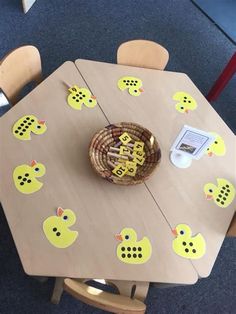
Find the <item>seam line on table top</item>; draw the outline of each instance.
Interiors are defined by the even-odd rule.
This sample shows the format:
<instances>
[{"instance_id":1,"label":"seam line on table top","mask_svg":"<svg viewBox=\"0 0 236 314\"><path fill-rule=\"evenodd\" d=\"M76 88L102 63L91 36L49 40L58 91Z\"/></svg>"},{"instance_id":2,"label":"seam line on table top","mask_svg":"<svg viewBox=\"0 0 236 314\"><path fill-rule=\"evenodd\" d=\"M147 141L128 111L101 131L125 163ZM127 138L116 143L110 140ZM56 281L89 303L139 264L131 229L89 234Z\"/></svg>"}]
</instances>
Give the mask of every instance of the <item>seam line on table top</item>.
<instances>
[{"instance_id":1,"label":"seam line on table top","mask_svg":"<svg viewBox=\"0 0 236 314\"><path fill-rule=\"evenodd\" d=\"M162 215L170 228L171 231L172 229L172 228L167 218L164 213L161 209L159 205L151 191L145 182L144 183L144 184L149 193L157 206ZM75 65L79 73L89 89L90 89L91 92L92 90L85 78L81 72L76 64ZM105 117L109 124L111 124L107 116L103 110L98 101L97 103L98 105ZM196 268L192 262L192 260L189 260L189 261L194 269L198 275L199 276L198 272Z\"/></svg>"},{"instance_id":2,"label":"seam line on table top","mask_svg":"<svg viewBox=\"0 0 236 314\"><path fill-rule=\"evenodd\" d=\"M92 90L84 77L79 69L76 65L75 63L75 65L79 73L85 82L87 86L90 90L92 93ZM104 115L109 124L111 124L108 118L100 105L98 101L97 102L97 103L100 109Z\"/></svg>"},{"instance_id":3,"label":"seam line on table top","mask_svg":"<svg viewBox=\"0 0 236 314\"><path fill-rule=\"evenodd\" d=\"M144 181L144 186L145 184L146 188L150 194L152 198L157 206L159 210L163 216L170 228L171 230L171 226L162 210L161 209L159 205L154 197L152 193L145 182ZM78 71L85 82L88 88L92 91L92 90L85 78L82 74L78 67L77 66L75 67L79 70ZM110 125L110 122L108 118L102 108L100 104L98 103L100 102L97 102L99 106L99 107L107 120Z\"/></svg>"},{"instance_id":4,"label":"seam line on table top","mask_svg":"<svg viewBox=\"0 0 236 314\"><path fill-rule=\"evenodd\" d=\"M154 196L150 190L145 182L144 183L144 184L149 193L157 206L159 210L163 216L170 228L171 229L172 229L171 226L162 210L161 209ZM82 74L80 70L79 69L75 63L76 68L77 68L79 73L85 82L87 86L90 90L91 92L92 90L85 78ZM108 118L102 108L98 102L97 102L99 106L99 107L107 120L110 125L110 122Z\"/></svg>"},{"instance_id":5,"label":"seam line on table top","mask_svg":"<svg viewBox=\"0 0 236 314\"><path fill-rule=\"evenodd\" d=\"M150 194L152 198L157 206L162 215L166 221L170 228L171 230L172 228L167 218L159 205L151 191L145 182L144 181L144 186L145 184L146 188ZM75 63L75 65L76 67L81 76L85 82L88 88L92 91L92 90L88 83L77 66ZM97 102L99 107L104 115L109 124L111 124L109 120L99 103L100 102ZM197 270L196 269L191 260L189 260L194 269L197 273L198 274Z\"/></svg>"},{"instance_id":6,"label":"seam line on table top","mask_svg":"<svg viewBox=\"0 0 236 314\"><path fill-rule=\"evenodd\" d=\"M167 218L164 213L161 209L158 203L150 190L146 183L144 181L144 183L146 187L153 199L159 209L163 216L170 228L171 231L172 229L172 228L170 224L167 219ZM196 272L199 277L199 274L196 268L191 259L189 259L189 261L192 266L194 270L195 272L196 270Z\"/></svg>"}]
</instances>

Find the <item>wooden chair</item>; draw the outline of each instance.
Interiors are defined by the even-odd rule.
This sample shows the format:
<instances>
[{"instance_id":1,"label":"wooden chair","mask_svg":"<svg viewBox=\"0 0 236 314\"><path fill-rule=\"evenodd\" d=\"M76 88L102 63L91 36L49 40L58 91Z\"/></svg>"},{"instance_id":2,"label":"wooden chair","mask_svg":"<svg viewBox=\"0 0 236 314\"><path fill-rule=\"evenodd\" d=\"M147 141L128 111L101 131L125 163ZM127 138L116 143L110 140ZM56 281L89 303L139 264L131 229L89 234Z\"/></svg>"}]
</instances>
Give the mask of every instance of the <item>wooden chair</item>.
<instances>
[{"instance_id":1,"label":"wooden chair","mask_svg":"<svg viewBox=\"0 0 236 314\"><path fill-rule=\"evenodd\" d=\"M164 47L157 43L151 41L145 40L133 40L121 44L117 51L117 63L122 65L126 65L140 67L153 69L164 70L168 62L169 58L169 53Z\"/></svg>"},{"instance_id":2,"label":"wooden chair","mask_svg":"<svg viewBox=\"0 0 236 314\"><path fill-rule=\"evenodd\" d=\"M93 287L83 282L73 279L66 278L64 281L64 290L77 299L87 304L103 310L108 311L113 313L132 314L145 314L146 307L144 303L136 299L133 299L127 296L122 296L124 295L110 293Z\"/></svg>"},{"instance_id":3,"label":"wooden chair","mask_svg":"<svg viewBox=\"0 0 236 314\"><path fill-rule=\"evenodd\" d=\"M33 46L22 46L12 51L3 58L0 62L0 87L4 92L9 100L10 100L11 104L15 104L17 101L17 97L24 86L31 82L40 83L42 79L42 75L41 60L39 52L37 48Z\"/></svg>"}]
</instances>

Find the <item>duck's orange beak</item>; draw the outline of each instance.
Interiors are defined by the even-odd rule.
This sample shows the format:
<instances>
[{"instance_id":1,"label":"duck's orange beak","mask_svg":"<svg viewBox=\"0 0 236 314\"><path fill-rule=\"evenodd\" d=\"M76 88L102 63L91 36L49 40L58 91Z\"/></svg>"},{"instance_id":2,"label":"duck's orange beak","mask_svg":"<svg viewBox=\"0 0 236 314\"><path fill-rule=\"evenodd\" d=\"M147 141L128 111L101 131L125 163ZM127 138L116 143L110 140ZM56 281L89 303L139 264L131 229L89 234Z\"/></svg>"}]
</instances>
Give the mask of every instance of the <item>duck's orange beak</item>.
<instances>
[{"instance_id":1,"label":"duck's orange beak","mask_svg":"<svg viewBox=\"0 0 236 314\"><path fill-rule=\"evenodd\" d=\"M144 89L143 88L139 88L140 93L141 92L144 92Z\"/></svg>"},{"instance_id":2,"label":"duck's orange beak","mask_svg":"<svg viewBox=\"0 0 236 314\"><path fill-rule=\"evenodd\" d=\"M117 241L123 241L122 235L120 234L116 234L115 237Z\"/></svg>"},{"instance_id":3,"label":"duck's orange beak","mask_svg":"<svg viewBox=\"0 0 236 314\"><path fill-rule=\"evenodd\" d=\"M178 234L177 233L176 229L172 229L172 232L175 237L177 237Z\"/></svg>"},{"instance_id":4,"label":"duck's orange beak","mask_svg":"<svg viewBox=\"0 0 236 314\"><path fill-rule=\"evenodd\" d=\"M96 99L96 96L92 95L91 97L92 99Z\"/></svg>"},{"instance_id":5,"label":"duck's orange beak","mask_svg":"<svg viewBox=\"0 0 236 314\"><path fill-rule=\"evenodd\" d=\"M187 109L185 109L185 113L188 113L189 110Z\"/></svg>"},{"instance_id":6,"label":"duck's orange beak","mask_svg":"<svg viewBox=\"0 0 236 314\"><path fill-rule=\"evenodd\" d=\"M206 199L208 200L210 200L214 197L212 195L206 194Z\"/></svg>"},{"instance_id":7,"label":"duck's orange beak","mask_svg":"<svg viewBox=\"0 0 236 314\"><path fill-rule=\"evenodd\" d=\"M38 120L38 123L44 125L45 124L45 120Z\"/></svg>"},{"instance_id":8,"label":"duck's orange beak","mask_svg":"<svg viewBox=\"0 0 236 314\"><path fill-rule=\"evenodd\" d=\"M58 207L57 210L57 216L61 217L64 211L61 207Z\"/></svg>"},{"instance_id":9,"label":"duck's orange beak","mask_svg":"<svg viewBox=\"0 0 236 314\"><path fill-rule=\"evenodd\" d=\"M210 157L214 154L211 152L209 152L208 155Z\"/></svg>"},{"instance_id":10,"label":"duck's orange beak","mask_svg":"<svg viewBox=\"0 0 236 314\"><path fill-rule=\"evenodd\" d=\"M32 160L30 165L32 166L30 167L34 167L37 163L37 161L36 160Z\"/></svg>"}]
</instances>

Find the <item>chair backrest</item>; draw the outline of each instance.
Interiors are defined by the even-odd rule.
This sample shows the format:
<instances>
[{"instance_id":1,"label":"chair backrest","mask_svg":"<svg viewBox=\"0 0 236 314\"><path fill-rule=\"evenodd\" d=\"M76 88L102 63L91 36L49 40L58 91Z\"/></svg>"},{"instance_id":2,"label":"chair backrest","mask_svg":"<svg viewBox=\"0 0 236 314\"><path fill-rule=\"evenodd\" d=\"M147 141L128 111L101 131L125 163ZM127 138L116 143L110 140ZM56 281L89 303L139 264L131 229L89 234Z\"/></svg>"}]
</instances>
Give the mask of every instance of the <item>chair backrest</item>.
<instances>
[{"instance_id":1,"label":"chair backrest","mask_svg":"<svg viewBox=\"0 0 236 314\"><path fill-rule=\"evenodd\" d=\"M104 291L90 286L82 282L72 279L68 278L64 280L64 290L70 294L77 299L87 304L103 310L108 311L113 313L134 314L145 314L146 307L144 303L138 300L127 297L122 295L109 293Z\"/></svg>"},{"instance_id":2,"label":"chair backrest","mask_svg":"<svg viewBox=\"0 0 236 314\"><path fill-rule=\"evenodd\" d=\"M3 90L7 97L13 105L16 101L18 95L24 86L31 82L40 83L42 77L42 73L41 60L39 52L37 48L33 46L24 46L16 49L12 51L3 58L0 62L0 88Z\"/></svg>"},{"instance_id":3,"label":"chair backrest","mask_svg":"<svg viewBox=\"0 0 236 314\"><path fill-rule=\"evenodd\" d=\"M145 40L133 40L121 44L117 51L117 63L123 65L127 65L139 67L149 68L153 69L164 70L165 66L166 66L169 59L169 53L164 47L157 43L151 41Z\"/></svg>"}]
</instances>

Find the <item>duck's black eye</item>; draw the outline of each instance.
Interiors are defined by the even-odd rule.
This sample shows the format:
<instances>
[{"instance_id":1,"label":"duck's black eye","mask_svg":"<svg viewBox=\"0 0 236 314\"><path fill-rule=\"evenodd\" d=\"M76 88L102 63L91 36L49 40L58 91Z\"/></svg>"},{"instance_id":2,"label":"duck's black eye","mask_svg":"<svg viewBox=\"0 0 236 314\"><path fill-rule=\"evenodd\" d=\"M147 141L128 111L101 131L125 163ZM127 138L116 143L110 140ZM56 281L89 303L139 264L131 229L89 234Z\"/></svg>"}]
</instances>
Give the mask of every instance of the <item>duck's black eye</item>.
<instances>
[{"instance_id":1,"label":"duck's black eye","mask_svg":"<svg viewBox=\"0 0 236 314\"><path fill-rule=\"evenodd\" d=\"M40 170L37 166L35 169L36 173L37 172Z\"/></svg>"},{"instance_id":2,"label":"duck's black eye","mask_svg":"<svg viewBox=\"0 0 236 314\"><path fill-rule=\"evenodd\" d=\"M92 102L92 99L89 99L89 102Z\"/></svg>"},{"instance_id":3,"label":"duck's black eye","mask_svg":"<svg viewBox=\"0 0 236 314\"><path fill-rule=\"evenodd\" d=\"M68 219L68 216L64 215L66 216L63 216L63 219L66 220Z\"/></svg>"},{"instance_id":4,"label":"duck's black eye","mask_svg":"<svg viewBox=\"0 0 236 314\"><path fill-rule=\"evenodd\" d=\"M183 110L185 108L183 107L179 107Z\"/></svg>"},{"instance_id":5,"label":"duck's black eye","mask_svg":"<svg viewBox=\"0 0 236 314\"><path fill-rule=\"evenodd\" d=\"M217 140L216 142L215 140L215 144L218 144Z\"/></svg>"},{"instance_id":6,"label":"duck's black eye","mask_svg":"<svg viewBox=\"0 0 236 314\"><path fill-rule=\"evenodd\" d=\"M127 236L126 234L125 239L128 240L129 238L128 234Z\"/></svg>"},{"instance_id":7,"label":"duck's black eye","mask_svg":"<svg viewBox=\"0 0 236 314\"><path fill-rule=\"evenodd\" d=\"M180 234L183 235L184 233L183 229L182 231L181 229Z\"/></svg>"},{"instance_id":8,"label":"duck's black eye","mask_svg":"<svg viewBox=\"0 0 236 314\"><path fill-rule=\"evenodd\" d=\"M40 129L42 127L38 125L37 128Z\"/></svg>"},{"instance_id":9,"label":"duck's black eye","mask_svg":"<svg viewBox=\"0 0 236 314\"><path fill-rule=\"evenodd\" d=\"M209 192L212 193L214 191L211 189L209 189Z\"/></svg>"}]
</instances>

